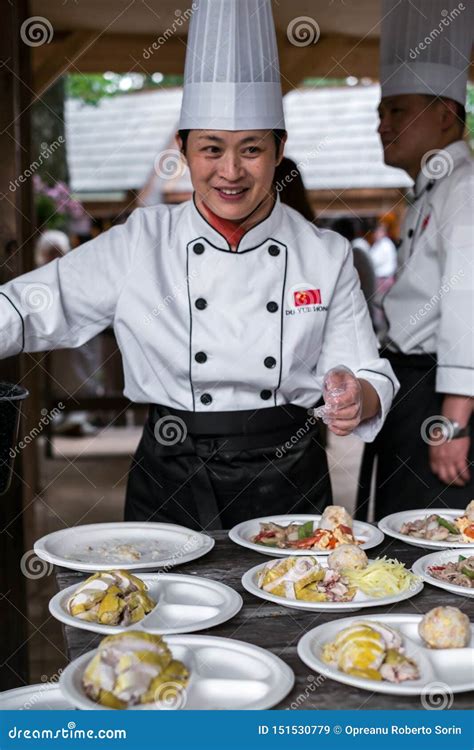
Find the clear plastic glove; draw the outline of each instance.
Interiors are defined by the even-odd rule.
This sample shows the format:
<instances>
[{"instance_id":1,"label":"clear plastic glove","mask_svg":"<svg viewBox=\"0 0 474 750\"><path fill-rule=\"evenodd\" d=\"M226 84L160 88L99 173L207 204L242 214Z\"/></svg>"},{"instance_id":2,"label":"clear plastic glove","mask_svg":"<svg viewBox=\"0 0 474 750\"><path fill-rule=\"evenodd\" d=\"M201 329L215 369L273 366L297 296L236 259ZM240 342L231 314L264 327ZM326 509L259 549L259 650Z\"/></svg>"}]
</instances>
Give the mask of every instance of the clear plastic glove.
<instances>
[{"instance_id":1,"label":"clear plastic glove","mask_svg":"<svg viewBox=\"0 0 474 750\"><path fill-rule=\"evenodd\" d=\"M362 410L362 389L359 381L353 372L347 367L341 365L331 369L326 373L323 384L323 397L325 402L324 406L312 410L313 416L321 418L331 431L338 435L348 435L357 427L361 420Z\"/></svg>"}]
</instances>

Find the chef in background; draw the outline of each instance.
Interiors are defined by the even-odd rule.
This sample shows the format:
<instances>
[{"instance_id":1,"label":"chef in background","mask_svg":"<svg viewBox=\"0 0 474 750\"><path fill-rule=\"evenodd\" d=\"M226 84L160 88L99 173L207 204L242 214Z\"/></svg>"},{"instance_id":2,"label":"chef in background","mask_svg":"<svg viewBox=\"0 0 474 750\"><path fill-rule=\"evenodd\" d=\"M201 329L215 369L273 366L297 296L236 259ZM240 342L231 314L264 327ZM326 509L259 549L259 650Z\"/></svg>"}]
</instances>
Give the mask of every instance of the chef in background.
<instances>
[{"instance_id":1,"label":"chef in background","mask_svg":"<svg viewBox=\"0 0 474 750\"><path fill-rule=\"evenodd\" d=\"M474 25L474 3L460 4L451 0L384 0L382 5L380 135L386 164L406 170L415 183L404 223L395 282L382 301L387 325L383 353L389 360L402 386L383 428L372 445L365 450L361 474L358 517L363 518L367 512L374 456L377 456L375 512L376 519L396 511L414 508L439 507L464 508L474 495L472 426L474 387L474 213L474 182L473 163L468 144L464 141L466 88Z\"/></svg>"},{"instance_id":2,"label":"chef in background","mask_svg":"<svg viewBox=\"0 0 474 750\"><path fill-rule=\"evenodd\" d=\"M200 0L190 24L178 141L189 166L194 193L191 201L175 206L163 205L136 209L124 225L117 226L60 259L0 287L0 355L79 345L112 324L123 358L126 396L135 402L150 404L149 418L135 456L128 481L125 520L174 522L196 529L229 527L248 518L283 513L321 512L331 499L327 462L312 409L324 397L328 427L337 435L357 434L370 442L378 432L399 386L387 361L380 358L367 309L353 265L350 244L334 232L319 230L296 211L282 204L274 187L274 172L282 157L286 136L275 33L269 0ZM29 287L40 287L46 299L42 311L28 309Z\"/></svg>"}]
</instances>

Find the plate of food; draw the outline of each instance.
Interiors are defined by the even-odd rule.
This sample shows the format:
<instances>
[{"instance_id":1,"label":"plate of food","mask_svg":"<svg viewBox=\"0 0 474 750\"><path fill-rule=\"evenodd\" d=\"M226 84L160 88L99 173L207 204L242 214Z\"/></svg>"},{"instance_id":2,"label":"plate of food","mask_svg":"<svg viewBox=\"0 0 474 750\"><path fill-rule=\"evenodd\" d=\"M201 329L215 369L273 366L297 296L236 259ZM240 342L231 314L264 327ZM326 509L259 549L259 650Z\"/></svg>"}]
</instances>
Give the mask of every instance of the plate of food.
<instances>
[{"instance_id":1,"label":"plate of food","mask_svg":"<svg viewBox=\"0 0 474 750\"><path fill-rule=\"evenodd\" d=\"M70 664L62 673L60 683L64 696L77 708L87 710L129 709L136 710L204 710L235 710L268 709L278 704L293 689L294 673L281 659L265 649L233 639L199 635L171 635L164 640L161 636L142 632L131 631L108 636L102 640L98 648L81 656Z\"/></svg>"},{"instance_id":2,"label":"plate of food","mask_svg":"<svg viewBox=\"0 0 474 750\"><path fill-rule=\"evenodd\" d=\"M413 566L413 571L426 582L455 594L467 597L474 597L474 555L465 554L461 551L445 550L429 554L418 559Z\"/></svg>"},{"instance_id":3,"label":"plate of food","mask_svg":"<svg viewBox=\"0 0 474 750\"><path fill-rule=\"evenodd\" d=\"M423 589L423 582L409 571L401 562L385 557L370 561L362 549L354 545L342 545L326 557L295 556L274 560L257 565L243 575L242 584L247 591L260 598L294 609L329 612L356 611L362 608L384 606L415 596Z\"/></svg>"},{"instance_id":4,"label":"plate of food","mask_svg":"<svg viewBox=\"0 0 474 750\"><path fill-rule=\"evenodd\" d=\"M194 560L208 553L213 547L215 542L211 537L178 525L165 523L133 522L116 522L76 526L51 533L38 540L34 545L34 551L39 558L56 565L84 572L95 572L119 568L123 570L149 570L164 567L168 568Z\"/></svg>"},{"instance_id":5,"label":"plate of food","mask_svg":"<svg viewBox=\"0 0 474 750\"><path fill-rule=\"evenodd\" d=\"M453 694L474 689L474 673L472 667L474 652L474 630L467 616L456 607L435 607L424 615L408 614L386 614L344 618L325 623L311 630L300 639L297 649L298 655L307 666L338 682L369 691L397 695L424 695L431 685L442 685Z\"/></svg>"},{"instance_id":6,"label":"plate of food","mask_svg":"<svg viewBox=\"0 0 474 750\"><path fill-rule=\"evenodd\" d=\"M230 539L240 545L269 556L283 557L289 555L303 556L311 552L320 555L328 554L343 544L358 544L363 550L372 548L383 542L384 534L376 527L367 523L354 521L348 512L341 506L330 505L326 508L322 515L284 515L263 517L243 522L234 527L229 533Z\"/></svg>"},{"instance_id":7,"label":"plate of food","mask_svg":"<svg viewBox=\"0 0 474 750\"><path fill-rule=\"evenodd\" d=\"M0 693L0 711L13 710L74 710L74 705L67 700L63 695L57 683L40 683L26 686L6 691Z\"/></svg>"},{"instance_id":8,"label":"plate of food","mask_svg":"<svg viewBox=\"0 0 474 750\"><path fill-rule=\"evenodd\" d=\"M385 534L415 546L437 548L462 548L474 546L474 500L468 504L465 510L451 509L420 509L404 511L389 515L379 521L378 526Z\"/></svg>"},{"instance_id":9,"label":"plate of food","mask_svg":"<svg viewBox=\"0 0 474 750\"><path fill-rule=\"evenodd\" d=\"M193 632L213 627L228 620L240 611L243 602L241 596L229 586L212 580L189 575L150 573L136 576L123 570L97 572L82 583L73 585L56 594L49 603L49 610L54 617L64 624L102 634L110 634L134 630L163 635L169 634Z\"/></svg>"}]
</instances>

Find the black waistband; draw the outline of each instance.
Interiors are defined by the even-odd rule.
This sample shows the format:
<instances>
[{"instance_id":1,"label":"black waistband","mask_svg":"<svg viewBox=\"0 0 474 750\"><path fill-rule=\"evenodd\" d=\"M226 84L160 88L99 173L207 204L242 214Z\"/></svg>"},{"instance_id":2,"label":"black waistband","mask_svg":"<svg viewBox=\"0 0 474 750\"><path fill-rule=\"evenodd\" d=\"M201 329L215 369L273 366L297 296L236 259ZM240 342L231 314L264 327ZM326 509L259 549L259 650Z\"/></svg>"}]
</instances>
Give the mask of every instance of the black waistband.
<instances>
[{"instance_id":1,"label":"black waistband","mask_svg":"<svg viewBox=\"0 0 474 750\"><path fill-rule=\"evenodd\" d=\"M384 347L380 353L381 357L388 359L391 364L395 367L402 367L424 369L430 369L436 367L437 363L437 359L436 354L405 354L401 352L394 352Z\"/></svg>"},{"instance_id":2,"label":"black waistband","mask_svg":"<svg viewBox=\"0 0 474 750\"><path fill-rule=\"evenodd\" d=\"M194 412L183 410L177 410L166 406L150 404L150 417L153 423L164 417L169 416L182 420L186 426L188 434L204 436L255 435L274 431L289 430L303 425L307 425L310 419L307 409L292 404L281 406L252 410L213 412Z\"/></svg>"}]
</instances>

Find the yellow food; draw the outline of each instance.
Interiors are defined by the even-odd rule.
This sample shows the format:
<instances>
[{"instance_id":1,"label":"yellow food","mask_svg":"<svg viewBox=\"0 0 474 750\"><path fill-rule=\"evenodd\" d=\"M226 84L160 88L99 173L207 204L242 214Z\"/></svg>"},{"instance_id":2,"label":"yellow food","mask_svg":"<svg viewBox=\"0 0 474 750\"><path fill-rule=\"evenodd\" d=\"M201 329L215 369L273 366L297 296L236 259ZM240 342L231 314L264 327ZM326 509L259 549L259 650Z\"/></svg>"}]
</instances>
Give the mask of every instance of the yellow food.
<instances>
[{"instance_id":1,"label":"yellow food","mask_svg":"<svg viewBox=\"0 0 474 750\"><path fill-rule=\"evenodd\" d=\"M409 588L418 579L412 573L407 570L403 564L396 560L383 557L368 564L363 570L358 570L351 568L344 568L342 572L344 578L350 585L355 587L367 595L377 598L388 596L395 595Z\"/></svg>"},{"instance_id":2,"label":"yellow food","mask_svg":"<svg viewBox=\"0 0 474 750\"><path fill-rule=\"evenodd\" d=\"M471 631L469 618L457 608L450 606L441 606L433 609L426 613L420 623L419 628L419 633L429 648L439 649L442 648L462 648L467 646L471 637Z\"/></svg>"}]
</instances>

